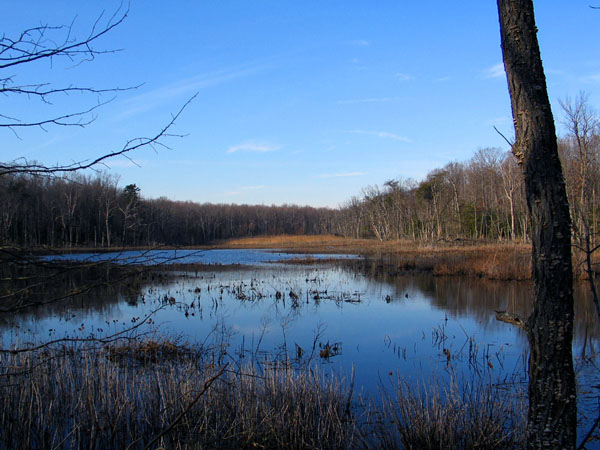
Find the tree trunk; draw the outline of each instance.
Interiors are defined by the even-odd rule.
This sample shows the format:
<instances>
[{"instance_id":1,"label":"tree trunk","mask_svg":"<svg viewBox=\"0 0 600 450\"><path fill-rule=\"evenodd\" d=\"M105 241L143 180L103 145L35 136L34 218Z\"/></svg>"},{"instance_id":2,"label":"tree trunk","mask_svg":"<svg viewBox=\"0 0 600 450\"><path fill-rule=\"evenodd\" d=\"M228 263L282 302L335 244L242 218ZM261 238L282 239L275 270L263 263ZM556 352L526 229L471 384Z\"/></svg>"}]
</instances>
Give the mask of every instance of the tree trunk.
<instances>
[{"instance_id":1,"label":"tree trunk","mask_svg":"<svg viewBox=\"0 0 600 450\"><path fill-rule=\"evenodd\" d=\"M516 135L513 151L523 169L528 209L531 217L534 301L533 312L525 324L530 345L529 374L529 409L527 429L527 449L575 448L577 417L575 382L572 356L573 310L570 216L564 181L558 153L556 134L538 45L532 0L498 0L503 56L511 99Z\"/></svg>"}]
</instances>

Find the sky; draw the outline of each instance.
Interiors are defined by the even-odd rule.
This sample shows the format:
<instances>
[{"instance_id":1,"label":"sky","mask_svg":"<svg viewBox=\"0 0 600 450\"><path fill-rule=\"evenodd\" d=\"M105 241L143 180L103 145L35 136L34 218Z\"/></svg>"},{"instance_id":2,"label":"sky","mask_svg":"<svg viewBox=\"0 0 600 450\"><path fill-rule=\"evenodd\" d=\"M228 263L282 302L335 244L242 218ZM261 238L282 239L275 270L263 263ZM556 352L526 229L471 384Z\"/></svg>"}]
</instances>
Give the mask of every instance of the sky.
<instances>
[{"instance_id":1,"label":"sky","mask_svg":"<svg viewBox=\"0 0 600 450\"><path fill-rule=\"evenodd\" d=\"M141 149L98 168L118 178L121 186L135 182L144 197L198 202L277 205L286 204L338 207L369 186L381 185L389 179L423 179L427 173L452 161L466 161L481 147L509 148L494 126L509 138L513 133L509 96L502 62L496 2L491 0L432 1L312 1L308 0L182 1L131 0L127 19L95 44L98 50L118 50L78 64L58 59L3 70L18 84L53 82L54 86L139 87L102 97L95 121L85 128L50 127L17 131L0 128L0 161L24 158L52 165L88 160L121 148L128 139L155 135L192 96L197 95L179 117L163 147ZM538 34L550 98L560 134L560 101L587 92L591 107L600 106L600 47L598 43L600 12L589 7L595 0L539 0L535 3ZM41 25L69 25L75 37L84 37L96 20L103 24L124 9L120 2L55 1L5 2L1 20L4 36L14 36L24 29ZM29 98L2 97L0 114L27 121L61 112L85 109L98 103L95 97L73 94L53 98L51 106Z\"/></svg>"}]
</instances>

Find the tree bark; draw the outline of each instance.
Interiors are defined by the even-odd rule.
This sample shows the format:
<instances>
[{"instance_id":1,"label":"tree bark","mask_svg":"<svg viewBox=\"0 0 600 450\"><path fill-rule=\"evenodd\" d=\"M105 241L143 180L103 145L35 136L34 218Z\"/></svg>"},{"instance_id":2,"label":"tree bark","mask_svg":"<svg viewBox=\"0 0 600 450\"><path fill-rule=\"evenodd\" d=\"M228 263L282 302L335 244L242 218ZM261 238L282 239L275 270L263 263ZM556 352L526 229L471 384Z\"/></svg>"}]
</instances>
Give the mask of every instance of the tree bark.
<instances>
[{"instance_id":1,"label":"tree bark","mask_svg":"<svg viewBox=\"0 0 600 450\"><path fill-rule=\"evenodd\" d=\"M575 448L577 416L575 381L572 355L573 309L571 249L571 226L568 201L558 151L555 127L548 97L537 37L532 0L497 0L499 13L503 56L511 100L516 136L513 152L518 159L524 174L527 203L531 221L534 302L533 311L526 324L530 347L529 370L529 408L527 428L527 449Z\"/></svg>"}]
</instances>

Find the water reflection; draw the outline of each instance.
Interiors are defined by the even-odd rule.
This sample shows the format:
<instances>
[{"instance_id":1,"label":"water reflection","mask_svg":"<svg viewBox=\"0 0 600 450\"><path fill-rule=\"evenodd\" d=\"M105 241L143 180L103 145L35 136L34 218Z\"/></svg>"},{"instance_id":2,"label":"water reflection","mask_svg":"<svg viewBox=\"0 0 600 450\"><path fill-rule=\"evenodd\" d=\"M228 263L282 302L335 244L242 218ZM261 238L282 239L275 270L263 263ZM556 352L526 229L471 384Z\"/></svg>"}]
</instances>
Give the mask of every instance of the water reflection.
<instances>
[{"instance_id":1,"label":"water reflection","mask_svg":"<svg viewBox=\"0 0 600 450\"><path fill-rule=\"evenodd\" d=\"M430 300L433 305L456 317L468 317L477 321L481 327L496 330L507 325L495 320L494 311L504 311L524 317L528 317L532 308L532 285L530 281L499 281L468 277L437 277L427 273L416 273L408 275L395 271L393 261L373 261L365 260L352 263L352 267L365 276L386 284L394 285L396 289L396 299L401 299L402 295L410 294L411 290L419 292ZM574 339L576 348L580 346L596 350L600 332L600 328L589 288L585 282L578 282L574 284L575 320Z\"/></svg>"},{"instance_id":2,"label":"water reflection","mask_svg":"<svg viewBox=\"0 0 600 450\"><path fill-rule=\"evenodd\" d=\"M121 265L158 265L193 264L216 265L262 265L268 263L295 260L315 259L319 260L330 259L361 259L356 255L322 254L308 254L280 252L276 250L240 249L209 249L205 250L169 249L161 250L153 249L151 250L131 250L119 252L89 253L75 253L48 255L40 257L40 261L48 261L61 262L70 261L90 263L105 262L111 262Z\"/></svg>"},{"instance_id":3,"label":"water reflection","mask_svg":"<svg viewBox=\"0 0 600 450\"><path fill-rule=\"evenodd\" d=\"M126 328L157 307L163 307L154 318L159 333L181 336L192 343L218 338L232 357L279 355L299 363L318 363L350 373L355 367L357 384L365 393L372 393L392 375L399 373L408 378L421 378L426 373L440 375L455 373L487 377L498 382L516 373L525 374L527 341L521 330L495 319L495 311L500 310L527 316L531 306L531 286L525 282L499 282L476 279L434 277L429 274L399 274L380 261L355 260L315 264L200 267L172 270L107 265L84 267L41 267L35 285L26 286L26 281L12 283L13 292L27 291L27 298L41 304L0 314L0 334L5 346L11 341L25 342L63 336L102 335ZM582 284L576 287L575 354L581 362L595 356L600 334L592 302ZM598 383L598 373L582 370L582 376L590 386Z\"/></svg>"}]
</instances>

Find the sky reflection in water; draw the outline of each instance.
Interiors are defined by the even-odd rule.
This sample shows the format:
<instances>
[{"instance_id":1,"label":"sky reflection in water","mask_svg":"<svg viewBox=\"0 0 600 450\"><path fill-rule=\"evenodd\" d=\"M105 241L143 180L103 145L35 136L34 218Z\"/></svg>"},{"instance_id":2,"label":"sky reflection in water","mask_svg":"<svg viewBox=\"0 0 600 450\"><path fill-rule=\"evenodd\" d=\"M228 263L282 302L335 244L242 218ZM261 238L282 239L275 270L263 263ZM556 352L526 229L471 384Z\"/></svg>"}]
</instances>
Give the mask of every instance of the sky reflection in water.
<instances>
[{"instance_id":1,"label":"sky reflection in water","mask_svg":"<svg viewBox=\"0 0 600 450\"><path fill-rule=\"evenodd\" d=\"M400 376L410 381L427 382L433 376L446 378L453 373L470 376L482 376L493 382L502 382L508 377L524 381L527 341L521 329L495 320L494 310L502 310L527 315L531 285L520 282L494 282L470 279L433 277L429 275L395 275L366 260L290 265L264 263L274 260L272 253L249 250L214 250L200 252L202 262L233 261L244 264L261 264L235 267L218 266L188 271L166 272L142 283L127 294L96 294L87 298L50 306L3 320L0 325L5 344L8 340L17 339L21 342L52 337L110 333L131 325L162 303L168 304L153 317L160 333L181 336L184 341L205 342L215 338L211 331L218 324L231 333L229 352L233 357L254 352L261 357L281 352L284 345L291 359L298 357L298 346L303 350L301 362L306 362L312 354L312 363L342 371L348 378L354 366L357 390L367 394L375 394L380 384L389 385ZM578 302L574 351L579 361L598 348L598 328L591 303ZM598 371L584 366L579 375L587 386L599 383ZM327 342L340 353L327 359L319 357ZM192 257L185 251L177 251L177 256ZM78 259L89 259L90 255L77 255ZM131 259L140 255L124 254Z\"/></svg>"}]
</instances>

